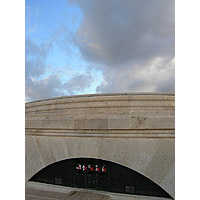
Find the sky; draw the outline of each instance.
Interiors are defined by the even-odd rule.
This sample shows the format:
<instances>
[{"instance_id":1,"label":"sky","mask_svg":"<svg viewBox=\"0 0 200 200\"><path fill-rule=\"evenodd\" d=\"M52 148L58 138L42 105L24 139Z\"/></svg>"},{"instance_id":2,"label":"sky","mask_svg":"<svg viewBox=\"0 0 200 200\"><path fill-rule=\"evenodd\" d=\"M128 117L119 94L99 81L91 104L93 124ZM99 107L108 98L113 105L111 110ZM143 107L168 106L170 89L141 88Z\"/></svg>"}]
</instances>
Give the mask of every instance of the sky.
<instances>
[{"instance_id":1,"label":"sky","mask_svg":"<svg viewBox=\"0 0 200 200\"><path fill-rule=\"evenodd\" d=\"M175 4L174 0L84 0L47 0L43 1L39 0L25 0L25 88L26 102L53 97L82 94L128 92L175 92Z\"/></svg>"}]
</instances>

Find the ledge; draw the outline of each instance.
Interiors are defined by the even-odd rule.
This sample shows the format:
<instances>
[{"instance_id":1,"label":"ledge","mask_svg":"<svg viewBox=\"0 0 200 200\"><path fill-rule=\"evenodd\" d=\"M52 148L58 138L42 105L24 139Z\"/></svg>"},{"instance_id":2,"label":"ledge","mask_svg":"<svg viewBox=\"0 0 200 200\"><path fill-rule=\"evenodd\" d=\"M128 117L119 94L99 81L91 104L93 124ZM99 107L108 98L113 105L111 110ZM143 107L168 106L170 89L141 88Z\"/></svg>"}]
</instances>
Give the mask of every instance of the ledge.
<instances>
[{"instance_id":1,"label":"ledge","mask_svg":"<svg viewBox=\"0 0 200 200\"><path fill-rule=\"evenodd\" d=\"M43 101L55 100L64 99L72 98L89 97L93 97L100 96L98 97L109 96L145 96L143 95L152 96L175 96L175 93L166 93L150 92L131 92L129 93L108 93L94 94L90 94L76 95L68 96L64 96L49 98L38 100L27 102L26 105L31 103L35 103Z\"/></svg>"}]
</instances>

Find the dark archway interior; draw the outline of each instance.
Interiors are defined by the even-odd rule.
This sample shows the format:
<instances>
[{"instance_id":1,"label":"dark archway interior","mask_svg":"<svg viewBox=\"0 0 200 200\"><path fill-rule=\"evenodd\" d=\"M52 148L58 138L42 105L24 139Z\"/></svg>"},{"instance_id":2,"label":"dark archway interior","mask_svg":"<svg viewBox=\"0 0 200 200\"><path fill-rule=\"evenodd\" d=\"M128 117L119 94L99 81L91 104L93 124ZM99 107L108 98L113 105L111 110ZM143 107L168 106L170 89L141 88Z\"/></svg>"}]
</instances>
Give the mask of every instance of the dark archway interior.
<instances>
[{"instance_id":1,"label":"dark archway interior","mask_svg":"<svg viewBox=\"0 0 200 200\"><path fill-rule=\"evenodd\" d=\"M46 183L50 184L66 186L70 187L83 188L105 191L113 192L130 194L139 195L151 196L172 198L168 193L155 183L146 177L135 171L126 167L113 162L103 160L99 159L87 158L76 158L72 159L68 159L57 162L50 165L46 167L33 176L30 180L31 181Z\"/></svg>"}]
</instances>

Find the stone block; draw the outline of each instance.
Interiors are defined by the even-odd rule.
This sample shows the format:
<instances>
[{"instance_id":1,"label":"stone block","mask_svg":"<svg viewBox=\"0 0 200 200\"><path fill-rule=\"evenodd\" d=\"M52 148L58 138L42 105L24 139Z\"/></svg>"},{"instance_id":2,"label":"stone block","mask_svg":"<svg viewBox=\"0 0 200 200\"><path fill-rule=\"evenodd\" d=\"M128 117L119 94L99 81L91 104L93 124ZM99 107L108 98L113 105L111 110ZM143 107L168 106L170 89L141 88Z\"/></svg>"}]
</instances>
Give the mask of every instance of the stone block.
<instances>
[{"instance_id":1,"label":"stone block","mask_svg":"<svg viewBox=\"0 0 200 200\"><path fill-rule=\"evenodd\" d=\"M127 118L119 118L117 119L108 119L108 128L111 129L131 129L131 119Z\"/></svg>"},{"instance_id":2,"label":"stone block","mask_svg":"<svg viewBox=\"0 0 200 200\"><path fill-rule=\"evenodd\" d=\"M50 129L73 129L74 127L74 120L72 119L62 119L58 120L60 119L55 120L47 119L36 119L32 120L28 119L30 120L27 119L25 125L26 128L33 128Z\"/></svg>"},{"instance_id":3,"label":"stone block","mask_svg":"<svg viewBox=\"0 0 200 200\"><path fill-rule=\"evenodd\" d=\"M74 119L74 129L108 129L108 119Z\"/></svg>"}]
</instances>

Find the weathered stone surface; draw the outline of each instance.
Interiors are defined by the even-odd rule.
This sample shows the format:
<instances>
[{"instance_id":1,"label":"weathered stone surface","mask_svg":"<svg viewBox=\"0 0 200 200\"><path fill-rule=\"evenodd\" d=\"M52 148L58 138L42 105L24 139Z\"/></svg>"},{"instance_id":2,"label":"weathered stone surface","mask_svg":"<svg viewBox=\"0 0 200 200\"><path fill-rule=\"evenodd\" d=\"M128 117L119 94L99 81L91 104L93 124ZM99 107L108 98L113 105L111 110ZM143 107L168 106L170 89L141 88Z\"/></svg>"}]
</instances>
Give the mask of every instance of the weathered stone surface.
<instances>
[{"instance_id":1,"label":"weathered stone surface","mask_svg":"<svg viewBox=\"0 0 200 200\"><path fill-rule=\"evenodd\" d=\"M174 156L175 152L174 145L174 141L171 139L166 139L162 140L159 140L157 144L156 145L156 150L153 156L151 161L146 169L144 174L155 181L155 182L160 184L165 177L173 165L174 163ZM159 168L158 168L154 166L159 166Z\"/></svg>"},{"instance_id":2,"label":"weathered stone surface","mask_svg":"<svg viewBox=\"0 0 200 200\"><path fill-rule=\"evenodd\" d=\"M38 171L52 163L66 159L83 157L104 159L110 161L126 166L140 173L154 181L174 197L174 134L175 130L174 117L174 94L148 93L141 94L135 93L126 93L124 94L107 94L74 96L50 99L32 102L26 104L26 183ZM29 195L29 199L38 198ZM113 196L111 199L120 199ZM132 197L132 199L142 199L140 198Z\"/></svg>"},{"instance_id":3,"label":"weathered stone surface","mask_svg":"<svg viewBox=\"0 0 200 200\"><path fill-rule=\"evenodd\" d=\"M114 138L98 138L97 151L97 158L105 159L106 160L111 160L109 161L113 160L113 158L115 151L116 141L118 141Z\"/></svg>"},{"instance_id":4,"label":"weathered stone surface","mask_svg":"<svg viewBox=\"0 0 200 200\"><path fill-rule=\"evenodd\" d=\"M75 119L74 122L74 129L108 129L108 119L102 118L103 119L96 118L98 119Z\"/></svg>"},{"instance_id":5,"label":"weathered stone surface","mask_svg":"<svg viewBox=\"0 0 200 200\"><path fill-rule=\"evenodd\" d=\"M25 171L25 179L27 180L31 178L35 173L37 171L38 171L44 167L45 167L45 163L44 163L39 150L36 143L35 138L36 137L26 137L25 140L25 149L26 147L25 156L25 164L26 162Z\"/></svg>"}]
</instances>

